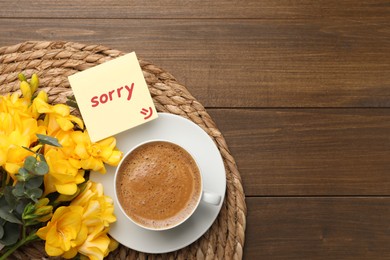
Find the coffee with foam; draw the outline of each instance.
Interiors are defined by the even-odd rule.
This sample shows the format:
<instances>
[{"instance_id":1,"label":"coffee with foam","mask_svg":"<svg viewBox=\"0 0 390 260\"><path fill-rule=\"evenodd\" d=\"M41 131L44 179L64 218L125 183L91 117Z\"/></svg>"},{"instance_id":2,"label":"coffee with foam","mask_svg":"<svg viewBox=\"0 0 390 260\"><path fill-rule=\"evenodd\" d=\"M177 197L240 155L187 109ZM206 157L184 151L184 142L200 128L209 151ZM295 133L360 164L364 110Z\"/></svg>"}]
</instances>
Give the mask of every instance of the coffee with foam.
<instances>
[{"instance_id":1,"label":"coffee with foam","mask_svg":"<svg viewBox=\"0 0 390 260\"><path fill-rule=\"evenodd\" d=\"M116 180L116 191L119 202L125 214L138 224L144 227L156 230L161 229L165 229L177 225L187 218L194 211L198 204L201 194L202 187L200 171L195 161L189 153L178 145L164 141L154 141L142 145L138 147L126 156L120 166Z\"/></svg>"}]
</instances>

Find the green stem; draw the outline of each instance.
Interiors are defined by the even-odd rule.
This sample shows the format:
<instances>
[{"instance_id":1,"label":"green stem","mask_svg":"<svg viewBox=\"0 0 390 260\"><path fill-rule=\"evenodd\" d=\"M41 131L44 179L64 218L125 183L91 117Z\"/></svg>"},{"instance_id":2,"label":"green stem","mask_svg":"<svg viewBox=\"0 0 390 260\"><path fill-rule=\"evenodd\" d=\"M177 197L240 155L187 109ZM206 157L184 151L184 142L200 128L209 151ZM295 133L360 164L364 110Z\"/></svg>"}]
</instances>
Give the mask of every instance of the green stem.
<instances>
[{"instance_id":1,"label":"green stem","mask_svg":"<svg viewBox=\"0 0 390 260\"><path fill-rule=\"evenodd\" d=\"M0 255L0 260L5 260L15 251L20 247L33 241L37 239L38 239L38 237L35 232L34 230L33 232L26 237L19 241L5 252L1 257Z\"/></svg>"},{"instance_id":2,"label":"green stem","mask_svg":"<svg viewBox=\"0 0 390 260\"><path fill-rule=\"evenodd\" d=\"M26 227L27 226L23 225L22 230L22 239L23 241L26 237Z\"/></svg>"}]
</instances>

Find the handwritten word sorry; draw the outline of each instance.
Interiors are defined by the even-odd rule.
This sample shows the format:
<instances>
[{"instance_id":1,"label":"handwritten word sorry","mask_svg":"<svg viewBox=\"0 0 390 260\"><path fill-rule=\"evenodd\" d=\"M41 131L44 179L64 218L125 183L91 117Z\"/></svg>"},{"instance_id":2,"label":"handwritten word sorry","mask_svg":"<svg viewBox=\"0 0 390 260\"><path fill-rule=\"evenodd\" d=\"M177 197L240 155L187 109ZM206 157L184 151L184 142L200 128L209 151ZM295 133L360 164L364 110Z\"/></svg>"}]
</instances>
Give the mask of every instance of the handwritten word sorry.
<instances>
[{"instance_id":1,"label":"handwritten word sorry","mask_svg":"<svg viewBox=\"0 0 390 260\"><path fill-rule=\"evenodd\" d=\"M122 97L122 90L127 90L124 95L124 97L126 96L125 94L127 93L127 99L128 101L131 100L132 95L134 87L134 83L132 83L130 88L127 86L118 88L110 91L108 93L104 93L99 96L93 96L91 99L92 107L96 107L100 104L104 104L108 102L109 101L113 101L113 99Z\"/></svg>"}]
</instances>

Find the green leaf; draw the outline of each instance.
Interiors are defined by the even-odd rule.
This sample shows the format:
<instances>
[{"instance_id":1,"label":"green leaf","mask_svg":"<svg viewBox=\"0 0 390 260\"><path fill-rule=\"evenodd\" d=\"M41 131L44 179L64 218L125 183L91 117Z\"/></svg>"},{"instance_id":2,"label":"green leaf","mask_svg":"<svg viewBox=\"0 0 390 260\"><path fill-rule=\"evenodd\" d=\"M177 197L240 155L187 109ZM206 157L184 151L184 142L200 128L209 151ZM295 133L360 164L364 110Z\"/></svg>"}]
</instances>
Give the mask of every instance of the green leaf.
<instances>
[{"instance_id":1,"label":"green leaf","mask_svg":"<svg viewBox=\"0 0 390 260\"><path fill-rule=\"evenodd\" d=\"M0 225L0 240L4 235L4 229L2 225Z\"/></svg>"},{"instance_id":2,"label":"green leaf","mask_svg":"<svg viewBox=\"0 0 390 260\"><path fill-rule=\"evenodd\" d=\"M35 176L31 178L25 183L25 187L28 189L38 188L42 185L43 181L43 177L41 176Z\"/></svg>"},{"instance_id":3,"label":"green leaf","mask_svg":"<svg viewBox=\"0 0 390 260\"><path fill-rule=\"evenodd\" d=\"M9 206L8 205L0 208L0 218L1 218L9 222L20 224L22 224L22 222L12 213L9 211L11 210Z\"/></svg>"},{"instance_id":4,"label":"green leaf","mask_svg":"<svg viewBox=\"0 0 390 260\"><path fill-rule=\"evenodd\" d=\"M24 182L18 182L14 187L13 191L12 189L12 194L17 197L21 197L24 196L25 192Z\"/></svg>"},{"instance_id":5,"label":"green leaf","mask_svg":"<svg viewBox=\"0 0 390 260\"><path fill-rule=\"evenodd\" d=\"M20 200L19 200L17 205L14 211L15 214L21 218L23 212L26 206L29 202L31 200L27 199L22 199Z\"/></svg>"},{"instance_id":6,"label":"green leaf","mask_svg":"<svg viewBox=\"0 0 390 260\"><path fill-rule=\"evenodd\" d=\"M46 144L51 145L57 147L62 147L61 144L59 144L57 139L49 136L40 134L36 134L38 138L38 141L43 144Z\"/></svg>"},{"instance_id":7,"label":"green leaf","mask_svg":"<svg viewBox=\"0 0 390 260\"><path fill-rule=\"evenodd\" d=\"M5 196L0 196L0 208L4 207L8 205L4 197Z\"/></svg>"},{"instance_id":8,"label":"green leaf","mask_svg":"<svg viewBox=\"0 0 390 260\"><path fill-rule=\"evenodd\" d=\"M38 188L33 188L35 189L30 189L25 192L26 195L34 201L36 202L42 195L43 192L42 189Z\"/></svg>"},{"instance_id":9,"label":"green leaf","mask_svg":"<svg viewBox=\"0 0 390 260\"><path fill-rule=\"evenodd\" d=\"M74 96L71 96L70 98L69 96L66 102L67 105L74 108L79 110L79 109L78 105Z\"/></svg>"},{"instance_id":10,"label":"green leaf","mask_svg":"<svg viewBox=\"0 0 390 260\"><path fill-rule=\"evenodd\" d=\"M17 203L17 199L16 198L13 194L12 192L13 188L10 186L6 186L4 190L4 197L7 203L11 209L17 208L16 207Z\"/></svg>"},{"instance_id":11,"label":"green leaf","mask_svg":"<svg viewBox=\"0 0 390 260\"><path fill-rule=\"evenodd\" d=\"M29 151L34 154L36 153L36 152L27 147L23 146L21 147L23 148L28 151Z\"/></svg>"},{"instance_id":12,"label":"green leaf","mask_svg":"<svg viewBox=\"0 0 390 260\"><path fill-rule=\"evenodd\" d=\"M35 168L33 172L34 174L39 175L41 176L46 174L47 172L48 174L49 168L46 162L42 161L37 161L36 166L35 164Z\"/></svg>"},{"instance_id":13,"label":"green leaf","mask_svg":"<svg viewBox=\"0 0 390 260\"><path fill-rule=\"evenodd\" d=\"M18 240L20 232L20 228L18 224L6 222L3 228L4 228L4 234L2 238L0 239L0 243L6 246L9 246L15 244Z\"/></svg>"},{"instance_id":14,"label":"green leaf","mask_svg":"<svg viewBox=\"0 0 390 260\"><path fill-rule=\"evenodd\" d=\"M18 174L15 175L16 179L20 182L21 181L23 182L27 180L30 176L27 170L26 169L21 167L20 169L19 167Z\"/></svg>"},{"instance_id":15,"label":"green leaf","mask_svg":"<svg viewBox=\"0 0 390 260\"><path fill-rule=\"evenodd\" d=\"M24 167L27 171L32 172L34 171L36 163L37 163L37 159L33 156L30 156L26 157L26 158L24 162Z\"/></svg>"}]
</instances>

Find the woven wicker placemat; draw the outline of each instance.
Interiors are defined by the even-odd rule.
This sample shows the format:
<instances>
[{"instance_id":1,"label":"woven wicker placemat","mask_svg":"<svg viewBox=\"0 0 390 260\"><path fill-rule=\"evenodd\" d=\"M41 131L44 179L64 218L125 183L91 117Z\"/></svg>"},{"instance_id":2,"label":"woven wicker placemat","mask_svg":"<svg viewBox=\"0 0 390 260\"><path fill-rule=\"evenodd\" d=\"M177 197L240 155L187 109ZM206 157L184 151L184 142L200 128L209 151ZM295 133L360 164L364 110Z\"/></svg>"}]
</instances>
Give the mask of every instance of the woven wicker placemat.
<instances>
[{"instance_id":1,"label":"woven wicker placemat","mask_svg":"<svg viewBox=\"0 0 390 260\"><path fill-rule=\"evenodd\" d=\"M107 259L236 259L242 259L246 222L246 210L245 197L241 182L241 178L234 159L230 153L224 138L205 109L188 91L183 85L179 84L171 74L150 63L140 60L141 67L158 112L167 112L179 115L189 119L196 123L212 137L219 149L224 161L227 178L227 187L225 199L219 216L210 229L199 239L189 246L177 251L166 254L156 255L141 253L121 246L109 255ZM49 96L49 101L53 103L65 103L66 97L73 94L67 78L68 76L120 56L125 53L99 45L88 45L71 42L64 42L30 41L0 48L0 91L1 95L19 90L18 74L22 72L29 78L33 73L37 73L40 79L40 84ZM22 248L13 254L13 259L43 259L47 258L42 242L36 242Z\"/></svg>"}]
</instances>

